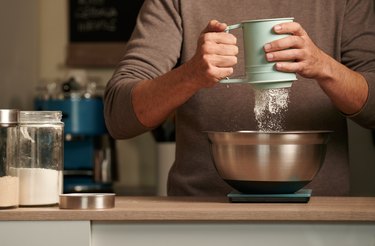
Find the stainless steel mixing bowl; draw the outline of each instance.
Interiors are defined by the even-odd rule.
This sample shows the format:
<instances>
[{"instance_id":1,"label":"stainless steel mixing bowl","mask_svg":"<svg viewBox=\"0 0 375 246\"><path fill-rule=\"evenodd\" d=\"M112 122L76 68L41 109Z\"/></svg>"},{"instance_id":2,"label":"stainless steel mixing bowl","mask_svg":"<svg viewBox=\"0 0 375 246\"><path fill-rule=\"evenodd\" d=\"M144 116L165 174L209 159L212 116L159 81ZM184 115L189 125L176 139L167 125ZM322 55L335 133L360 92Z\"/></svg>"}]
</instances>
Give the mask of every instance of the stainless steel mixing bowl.
<instances>
[{"instance_id":1,"label":"stainless steel mixing bowl","mask_svg":"<svg viewBox=\"0 0 375 246\"><path fill-rule=\"evenodd\" d=\"M330 131L309 131L275 132L240 131L236 132L207 132L210 141L212 157L216 168L220 176L231 186L235 189L243 193L253 194L254 193L262 193L267 194L271 193L278 194L283 193L288 194L293 193L304 187L313 179L320 169L323 163L325 156L327 143L329 139Z\"/></svg>"}]
</instances>

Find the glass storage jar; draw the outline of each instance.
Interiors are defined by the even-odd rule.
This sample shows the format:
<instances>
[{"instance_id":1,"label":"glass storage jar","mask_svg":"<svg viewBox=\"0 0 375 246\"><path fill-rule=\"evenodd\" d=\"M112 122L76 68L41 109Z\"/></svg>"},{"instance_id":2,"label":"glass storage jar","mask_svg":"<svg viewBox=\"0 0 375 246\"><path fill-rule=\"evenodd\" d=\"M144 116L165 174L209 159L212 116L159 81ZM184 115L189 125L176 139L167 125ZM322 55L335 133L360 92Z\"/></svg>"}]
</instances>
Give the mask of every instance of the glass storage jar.
<instances>
[{"instance_id":1,"label":"glass storage jar","mask_svg":"<svg viewBox=\"0 0 375 246\"><path fill-rule=\"evenodd\" d=\"M17 129L19 115L19 111L14 109L0 109L0 208L14 207L18 206L19 201L18 190L19 184L18 177L12 172L17 164L18 160L17 159L18 155L17 150Z\"/></svg>"},{"instance_id":2,"label":"glass storage jar","mask_svg":"<svg viewBox=\"0 0 375 246\"><path fill-rule=\"evenodd\" d=\"M63 114L59 111L20 111L19 128L19 164L17 168L17 175L19 178L19 190L20 194L19 199L19 206L26 206L53 205L59 203L59 196L62 192L63 184L63 145L64 137L63 130L64 126L61 120Z\"/></svg>"}]
</instances>

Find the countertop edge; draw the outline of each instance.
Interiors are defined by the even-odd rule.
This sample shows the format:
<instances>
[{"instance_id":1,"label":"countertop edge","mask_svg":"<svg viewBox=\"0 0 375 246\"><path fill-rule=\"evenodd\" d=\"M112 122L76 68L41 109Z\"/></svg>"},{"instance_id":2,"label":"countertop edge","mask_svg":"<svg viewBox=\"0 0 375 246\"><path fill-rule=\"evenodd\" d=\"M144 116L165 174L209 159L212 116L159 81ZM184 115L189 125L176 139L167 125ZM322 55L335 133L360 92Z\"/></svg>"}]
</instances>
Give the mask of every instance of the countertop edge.
<instances>
[{"instance_id":1,"label":"countertop edge","mask_svg":"<svg viewBox=\"0 0 375 246\"><path fill-rule=\"evenodd\" d=\"M0 210L0 221L82 221L103 222L107 221L126 222L226 222L234 223L251 222L292 222L301 223L305 222L314 223L318 222L331 223L375 223L375 197L368 198L334 197L313 197L308 204L231 204L224 198L198 198L186 197L182 198L168 197L116 197L116 206L112 209L90 210L81 210L59 209L57 206L53 207L42 207L22 208L4 209Z\"/></svg>"}]
</instances>

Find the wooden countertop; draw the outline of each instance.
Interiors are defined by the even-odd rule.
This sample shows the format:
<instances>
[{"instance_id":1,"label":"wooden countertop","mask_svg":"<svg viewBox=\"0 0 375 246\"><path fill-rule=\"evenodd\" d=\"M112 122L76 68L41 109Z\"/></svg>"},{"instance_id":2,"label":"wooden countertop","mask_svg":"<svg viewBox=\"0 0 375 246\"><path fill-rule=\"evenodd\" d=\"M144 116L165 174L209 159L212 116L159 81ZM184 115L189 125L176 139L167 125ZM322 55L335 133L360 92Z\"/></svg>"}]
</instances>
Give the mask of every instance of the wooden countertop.
<instances>
[{"instance_id":1,"label":"wooden countertop","mask_svg":"<svg viewBox=\"0 0 375 246\"><path fill-rule=\"evenodd\" d=\"M229 203L226 197L207 198L187 197L116 197L115 208L111 209L95 210L63 210L56 207L37 207L5 209L0 210L0 221L78 221L82 220L99 221L121 221L128 222L141 221L157 221L161 222L176 221L225 221L234 222L257 221L294 221L355 222L368 222L375 223L375 197L311 197L310 201L304 204L292 203Z\"/></svg>"}]
</instances>

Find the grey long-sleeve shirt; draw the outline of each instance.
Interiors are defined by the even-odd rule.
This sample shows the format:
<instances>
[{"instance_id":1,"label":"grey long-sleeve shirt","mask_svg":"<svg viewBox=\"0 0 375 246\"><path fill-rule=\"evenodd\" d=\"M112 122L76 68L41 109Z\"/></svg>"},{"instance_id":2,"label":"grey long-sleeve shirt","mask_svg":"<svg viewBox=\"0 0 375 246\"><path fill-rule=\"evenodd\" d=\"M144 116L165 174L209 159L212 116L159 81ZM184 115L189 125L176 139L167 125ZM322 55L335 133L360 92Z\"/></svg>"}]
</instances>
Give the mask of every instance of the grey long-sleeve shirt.
<instances>
[{"instance_id":1,"label":"grey long-sleeve shirt","mask_svg":"<svg viewBox=\"0 0 375 246\"><path fill-rule=\"evenodd\" d=\"M365 107L358 113L350 118L365 127L375 128L375 20L373 0L211 0L146 0L138 19L137 24L131 39L127 45L125 54L106 89L105 100L105 116L109 132L116 138L130 138L150 130L142 125L137 119L133 110L131 96L132 88L138 81L157 77L173 69L177 64L186 62L194 55L199 34L212 18L228 24L238 23L243 20L285 17L292 17L302 25L316 45L335 59L364 76L369 84L369 95ZM256 130L256 124L253 110L254 106L254 93L252 87L247 84L219 84L213 88L202 89L176 110L176 160L169 174L168 189L169 195L223 195L232 190L218 175L211 160L208 139L204 131L221 131ZM346 118L331 104L330 100L314 80L298 77L298 81L294 82L290 92L290 101L286 117L285 130L334 130L329 143L325 161L322 168L310 185L315 195L347 195L349 190L348 142ZM238 58L239 62L235 69L235 77L244 73L244 66L241 37L238 32L240 52Z\"/></svg>"}]
</instances>

